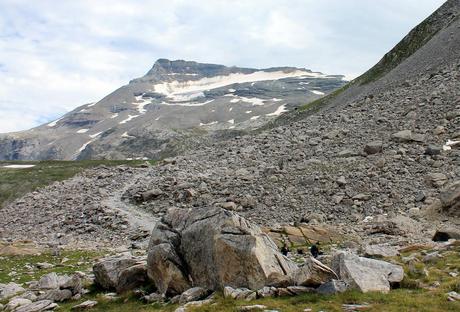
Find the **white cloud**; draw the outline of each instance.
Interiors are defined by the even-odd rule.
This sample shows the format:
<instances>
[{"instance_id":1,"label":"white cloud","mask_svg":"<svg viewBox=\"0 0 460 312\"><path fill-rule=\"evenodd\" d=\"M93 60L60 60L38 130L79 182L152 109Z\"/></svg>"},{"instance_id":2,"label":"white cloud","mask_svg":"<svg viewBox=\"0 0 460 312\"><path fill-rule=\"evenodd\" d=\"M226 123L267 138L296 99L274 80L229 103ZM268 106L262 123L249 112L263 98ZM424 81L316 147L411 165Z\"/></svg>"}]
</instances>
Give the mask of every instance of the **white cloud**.
<instances>
[{"instance_id":1,"label":"white cloud","mask_svg":"<svg viewBox=\"0 0 460 312\"><path fill-rule=\"evenodd\" d=\"M198 0L194 1L178 0L141 1L101 0L58 1L2 0L0 7L0 116L0 132L26 129L81 105L101 98L131 79L143 75L157 58L183 59L251 67L288 66L305 67L324 72L356 76L372 65L407 32L441 4L443 0L390 0L377 2L364 0L282 0Z\"/></svg>"}]
</instances>

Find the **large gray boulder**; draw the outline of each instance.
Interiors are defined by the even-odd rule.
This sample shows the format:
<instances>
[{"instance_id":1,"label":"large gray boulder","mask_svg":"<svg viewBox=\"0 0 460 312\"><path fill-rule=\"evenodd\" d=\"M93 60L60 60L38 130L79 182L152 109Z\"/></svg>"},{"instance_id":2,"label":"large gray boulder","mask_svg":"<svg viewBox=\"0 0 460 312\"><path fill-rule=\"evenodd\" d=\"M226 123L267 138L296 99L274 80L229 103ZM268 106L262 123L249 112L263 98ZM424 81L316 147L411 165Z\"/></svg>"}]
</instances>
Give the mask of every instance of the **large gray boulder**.
<instances>
[{"instance_id":1,"label":"large gray boulder","mask_svg":"<svg viewBox=\"0 0 460 312\"><path fill-rule=\"evenodd\" d=\"M146 263L144 259L127 255L120 255L122 256L117 256L105 258L93 266L93 272L95 276L95 283L105 289L110 290L114 289L119 293L134 289L145 284L148 279L147 276L147 272Z\"/></svg>"},{"instance_id":2,"label":"large gray boulder","mask_svg":"<svg viewBox=\"0 0 460 312\"><path fill-rule=\"evenodd\" d=\"M404 276L404 272L401 266L392 264L384 261L366 258L357 256L357 255L345 252L338 252L333 256L332 265L334 271L338 274L340 279L347 283L352 288L356 288L363 292L375 291L384 292L388 292L392 283L396 283L401 282Z\"/></svg>"},{"instance_id":3,"label":"large gray boulder","mask_svg":"<svg viewBox=\"0 0 460 312\"><path fill-rule=\"evenodd\" d=\"M268 285L289 285L293 283L292 275L297 271L297 265L286 258L279 252L274 242L256 225L239 216L234 212L218 208L200 209L183 209L171 208L153 230L149 246L148 261L148 275L154 282L160 293L180 293L188 289L190 285L197 286L212 290L222 289L226 286L241 288L258 289Z\"/></svg>"}]
</instances>

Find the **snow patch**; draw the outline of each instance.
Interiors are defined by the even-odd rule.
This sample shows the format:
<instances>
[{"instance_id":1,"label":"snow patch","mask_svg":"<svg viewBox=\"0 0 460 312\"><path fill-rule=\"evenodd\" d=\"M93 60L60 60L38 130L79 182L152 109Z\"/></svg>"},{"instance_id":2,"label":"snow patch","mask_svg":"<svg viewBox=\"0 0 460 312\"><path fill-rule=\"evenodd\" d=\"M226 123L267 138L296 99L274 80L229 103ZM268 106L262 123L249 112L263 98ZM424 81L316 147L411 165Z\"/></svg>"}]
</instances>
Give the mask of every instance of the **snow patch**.
<instances>
[{"instance_id":1,"label":"snow patch","mask_svg":"<svg viewBox=\"0 0 460 312\"><path fill-rule=\"evenodd\" d=\"M20 169L31 168L37 166L35 165L6 165L4 166L3 167L3 168Z\"/></svg>"},{"instance_id":2,"label":"snow patch","mask_svg":"<svg viewBox=\"0 0 460 312\"><path fill-rule=\"evenodd\" d=\"M174 106L186 106L190 107L199 106L203 106L208 104L214 101L214 99L203 102L165 102L160 103L161 105Z\"/></svg>"},{"instance_id":3,"label":"snow patch","mask_svg":"<svg viewBox=\"0 0 460 312\"><path fill-rule=\"evenodd\" d=\"M279 102L284 100L277 98L273 98L272 101L275 102Z\"/></svg>"},{"instance_id":4,"label":"snow patch","mask_svg":"<svg viewBox=\"0 0 460 312\"><path fill-rule=\"evenodd\" d=\"M242 101L239 99L234 99L230 100L230 103L236 103Z\"/></svg>"},{"instance_id":5,"label":"snow patch","mask_svg":"<svg viewBox=\"0 0 460 312\"><path fill-rule=\"evenodd\" d=\"M88 136L92 138L93 138L93 139L99 136L102 132L98 132L98 133L91 135Z\"/></svg>"},{"instance_id":6,"label":"snow patch","mask_svg":"<svg viewBox=\"0 0 460 312\"><path fill-rule=\"evenodd\" d=\"M128 132L124 132L121 136L123 138L135 138L135 137L128 134Z\"/></svg>"},{"instance_id":7,"label":"snow patch","mask_svg":"<svg viewBox=\"0 0 460 312\"><path fill-rule=\"evenodd\" d=\"M233 107L230 107L229 109L230 113L233 109Z\"/></svg>"},{"instance_id":8,"label":"snow patch","mask_svg":"<svg viewBox=\"0 0 460 312\"><path fill-rule=\"evenodd\" d=\"M247 114L249 114L253 112L250 110L245 112Z\"/></svg>"},{"instance_id":9,"label":"snow patch","mask_svg":"<svg viewBox=\"0 0 460 312\"><path fill-rule=\"evenodd\" d=\"M199 126L209 126L214 125L218 123L218 121L212 121L214 122L206 123L202 123L200 122Z\"/></svg>"},{"instance_id":10,"label":"snow patch","mask_svg":"<svg viewBox=\"0 0 460 312\"><path fill-rule=\"evenodd\" d=\"M282 114L283 113L288 111L285 104L284 104L279 107L278 108L275 112L268 114L265 115L267 116L278 116Z\"/></svg>"},{"instance_id":11,"label":"snow patch","mask_svg":"<svg viewBox=\"0 0 460 312\"><path fill-rule=\"evenodd\" d=\"M174 100L180 100L185 96L190 98L201 95L204 91L223 87L237 83L245 83L261 81L277 80L287 78L298 77L302 76L307 77L315 77L320 74L314 73L310 73L303 70L296 70L291 72L277 71L265 72L267 71L257 71L251 74L235 73L224 76L208 77L202 78L197 80L165 82L157 84L153 86L155 92L165 95Z\"/></svg>"},{"instance_id":12,"label":"snow patch","mask_svg":"<svg viewBox=\"0 0 460 312\"><path fill-rule=\"evenodd\" d=\"M326 94L320 91L314 90L310 90L310 92L311 92L318 95L324 95Z\"/></svg>"},{"instance_id":13,"label":"snow patch","mask_svg":"<svg viewBox=\"0 0 460 312\"><path fill-rule=\"evenodd\" d=\"M230 119L232 120L228 120L228 123L233 124L235 123L234 119Z\"/></svg>"},{"instance_id":14,"label":"snow patch","mask_svg":"<svg viewBox=\"0 0 460 312\"><path fill-rule=\"evenodd\" d=\"M56 126L57 122L58 122L64 118L62 117L52 122L47 125L48 127L52 127Z\"/></svg>"},{"instance_id":15,"label":"snow patch","mask_svg":"<svg viewBox=\"0 0 460 312\"><path fill-rule=\"evenodd\" d=\"M119 123L120 124L124 124L130 121L135 118L139 117L141 115L131 115L129 114L127 119L124 120Z\"/></svg>"},{"instance_id":16,"label":"snow patch","mask_svg":"<svg viewBox=\"0 0 460 312\"><path fill-rule=\"evenodd\" d=\"M89 129L81 129L76 132L80 134L82 133L85 133L89 131Z\"/></svg>"},{"instance_id":17,"label":"snow patch","mask_svg":"<svg viewBox=\"0 0 460 312\"><path fill-rule=\"evenodd\" d=\"M252 120L256 120L261 116L253 116L249 119Z\"/></svg>"},{"instance_id":18,"label":"snow patch","mask_svg":"<svg viewBox=\"0 0 460 312\"><path fill-rule=\"evenodd\" d=\"M95 102L88 104L87 107L91 107L95 105L97 103Z\"/></svg>"},{"instance_id":19,"label":"snow patch","mask_svg":"<svg viewBox=\"0 0 460 312\"><path fill-rule=\"evenodd\" d=\"M236 92L236 90L231 88L227 90L229 91L228 92L232 93Z\"/></svg>"},{"instance_id":20,"label":"snow patch","mask_svg":"<svg viewBox=\"0 0 460 312\"><path fill-rule=\"evenodd\" d=\"M109 118L113 119L118 117L119 115L120 114L116 113L114 114Z\"/></svg>"}]
</instances>

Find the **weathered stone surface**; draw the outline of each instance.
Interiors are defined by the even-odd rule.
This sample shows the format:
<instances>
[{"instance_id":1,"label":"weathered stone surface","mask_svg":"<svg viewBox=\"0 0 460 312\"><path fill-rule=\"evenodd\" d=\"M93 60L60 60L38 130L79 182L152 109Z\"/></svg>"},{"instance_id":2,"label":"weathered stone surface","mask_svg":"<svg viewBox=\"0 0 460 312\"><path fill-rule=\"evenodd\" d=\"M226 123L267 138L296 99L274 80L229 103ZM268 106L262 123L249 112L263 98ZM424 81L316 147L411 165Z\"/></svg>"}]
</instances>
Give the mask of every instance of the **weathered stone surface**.
<instances>
[{"instance_id":1,"label":"weathered stone surface","mask_svg":"<svg viewBox=\"0 0 460 312\"><path fill-rule=\"evenodd\" d=\"M7 284L1 284L0 282L0 300L3 300L16 295L17 294L25 291L25 289L21 286L20 285L13 282L11 282Z\"/></svg>"},{"instance_id":2,"label":"weathered stone surface","mask_svg":"<svg viewBox=\"0 0 460 312\"><path fill-rule=\"evenodd\" d=\"M408 130L403 130L392 134L392 139L399 142L408 142L412 141L412 131Z\"/></svg>"},{"instance_id":3,"label":"weathered stone surface","mask_svg":"<svg viewBox=\"0 0 460 312\"><path fill-rule=\"evenodd\" d=\"M381 141L374 141L366 144L364 148L364 152L369 155L376 154L382 152L383 148L383 142Z\"/></svg>"},{"instance_id":4,"label":"weathered stone surface","mask_svg":"<svg viewBox=\"0 0 460 312\"><path fill-rule=\"evenodd\" d=\"M136 264L121 271L118 277L118 283L116 287L117 293L122 293L136 288L140 286L145 285L148 281L146 262L141 262L143 263Z\"/></svg>"},{"instance_id":5,"label":"weathered stone surface","mask_svg":"<svg viewBox=\"0 0 460 312\"><path fill-rule=\"evenodd\" d=\"M154 283L158 291L162 294L168 293L169 295L180 294L190 288L191 284L187 276L185 269L185 265L175 251L173 246L169 243L163 243L154 245L154 233L156 236L155 229L150 242L150 244L147 262L148 276Z\"/></svg>"},{"instance_id":6,"label":"weathered stone surface","mask_svg":"<svg viewBox=\"0 0 460 312\"><path fill-rule=\"evenodd\" d=\"M384 261L360 257L351 253L339 252L333 256L333 267L335 272L339 275L340 279L346 282L352 288L356 288L363 292L373 291L388 292L390 289L390 283L396 283L401 281L404 276L404 272L401 266L392 264Z\"/></svg>"},{"instance_id":7,"label":"weathered stone surface","mask_svg":"<svg viewBox=\"0 0 460 312\"><path fill-rule=\"evenodd\" d=\"M306 260L306 261L302 266L298 268L294 274L294 280L296 285L303 286L318 286L329 281L333 279L339 279L334 271L317 260L311 257Z\"/></svg>"},{"instance_id":8,"label":"weathered stone surface","mask_svg":"<svg viewBox=\"0 0 460 312\"><path fill-rule=\"evenodd\" d=\"M38 312L51 310L55 309L58 305L55 303L49 300L42 300L21 306L14 311L17 312Z\"/></svg>"},{"instance_id":9,"label":"weathered stone surface","mask_svg":"<svg viewBox=\"0 0 460 312\"><path fill-rule=\"evenodd\" d=\"M89 309L97 305L98 303L97 301L89 300L88 300L72 307L71 310L76 310L76 311Z\"/></svg>"},{"instance_id":10,"label":"weathered stone surface","mask_svg":"<svg viewBox=\"0 0 460 312\"><path fill-rule=\"evenodd\" d=\"M256 298L257 296L257 292L250 289L244 288L234 288L229 286L225 286L227 287L224 287L224 298L230 298L238 300L251 300Z\"/></svg>"},{"instance_id":11,"label":"weathered stone surface","mask_svg":"<svg viewBox=\"0 0 460 312\"><path fill-rule=\"evenodd\" d=\"M442 191L440 198L442 205L443 211L456 216L460 216L460 181L456 181Z\"/></svg>"},{"instance_id":12,"label":"weathered stone surface","mask_svg":"<svg viewBox=\"0 0 460 312\"><path fill-rule=\"evenodd\" d=\"M369 245L365 246L364 252L365 256L372 257L381 257L379 258L387 257L391 257L399 255L399 252L397 247L388 245L378 244L376 245Z\"/></svg>"},{"instance_id":13,"label":"weathered stone surface","mask_svg":"<svg viewBox=\"0 0 460 312\"><path fill-rule=\"evenodd\" d=\"M221 289L226 286L237 288L244 287L252 289L258 289L267 285L291 284L291 275L298 266L281 255L273 241L258 227L233 212L217 208L189 209L171 209L158 226L153 230L149 250L148 265L149 275L155 283L160 292L171 290L177 291L174 286L172 276L176 277L178 284L184 288L189 280L188 275L195 285L212 290Z\"/></svg>"},{"instance_id":14,"label":"weathered stone surface","mask_svg":"<svg viewBox=\"0 0 460 312\"><path fill-rule=\"evenodd\" d=\"M197 301L205 298L209 295L209 291L201 287L194 287L187 290L181 294L179 302L180 304L184 304L193 301Z\"/></svg>"},{"instance_id":15,"label":"weathered stone surface","mask_svg":"<svg viewBox=\"0 0 460 312\"><path fill-rule=\"evenodd\" d=\"M346 282L339 280L332 280L323 284L315 290L320 294L326 295L330 295L345 292L349 287L349 286Z\"/></svg>"},{"instance_id":16,"label":"weathered stone surface","mask_svg":"<svg viewBox=\"0 0 460 312\"><path fill-rule=\"evenodd\" d=\"M41 300L50 300L54 302L61 302L70 299L73 295L71 290L67 289L51 289L47 291L42 295L40 295L38 299Z\"/></svg>"},{"instance_id":17,"label":"weathered stone surface","mask_svg":"<svg viewBox=\"0 0 460 312\"><path fill-rule=\"evenodd\" d=\"M130 256L121 256L105 258L93 266L93 270L95 277L95 283L108 290L115 289L119 292L122 292L133 289L145 283L147 279L146 270L146 263L143 259Z\"/></svg>"},{"instance_id":18,"label":"weathered stone surface","mask_svg":"<svg viewBox=\"0 0 460 312\"><path fill-rule=\"evenodd\" d=\"M12 298L4 308L5 311L13 311L19 307L22 306L29 304L33 303L32 302L31 300L17 297L16 298ZM1 312L4 309L0 309Z\"/></svg>"}]
</instances>

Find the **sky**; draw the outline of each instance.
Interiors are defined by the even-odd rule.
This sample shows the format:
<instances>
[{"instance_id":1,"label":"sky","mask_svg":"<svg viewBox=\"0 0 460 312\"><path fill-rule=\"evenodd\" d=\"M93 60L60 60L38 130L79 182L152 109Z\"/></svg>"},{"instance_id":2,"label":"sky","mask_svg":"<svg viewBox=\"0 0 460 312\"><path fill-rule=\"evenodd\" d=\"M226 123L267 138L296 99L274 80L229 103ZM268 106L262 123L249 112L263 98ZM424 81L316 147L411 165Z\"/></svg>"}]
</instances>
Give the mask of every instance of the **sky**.
<instances>
[{"instance_id":1,"label":"sky","mask_svg":"<svg viewBox=\"0 0 460 312\"><path fill-rule=\"evenodd\" d=\"M0 0L0 133L24 130L48 122L81 105L96 101L133 79L144 75L158 58L181 59L234 66L261 68L280 66L295 66L331 74L341 74L354 78L372 66L413 28L442 4L444 0L390 0L380 1L358 0L168 0Z\"/></svg>"}]
</instances>

